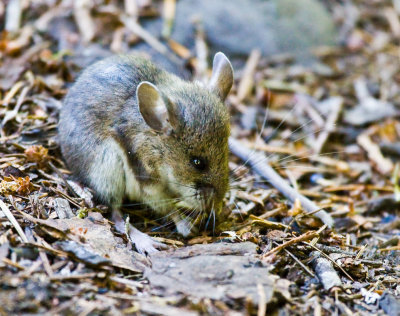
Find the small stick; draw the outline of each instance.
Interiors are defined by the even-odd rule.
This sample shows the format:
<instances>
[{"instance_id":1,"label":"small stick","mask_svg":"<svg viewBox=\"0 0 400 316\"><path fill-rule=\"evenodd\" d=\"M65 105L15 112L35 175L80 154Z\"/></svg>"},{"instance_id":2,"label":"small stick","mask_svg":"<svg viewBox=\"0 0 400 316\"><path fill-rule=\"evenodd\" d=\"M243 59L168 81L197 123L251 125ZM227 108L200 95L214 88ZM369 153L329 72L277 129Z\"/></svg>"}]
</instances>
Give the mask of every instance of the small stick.
<instances>
[{"instance_id":1,"label":"small stick","mask_svg":"<svg viewBox=\"0 0 400 316\"><path fill-rule=\"evenodd\" d=\"M122 45L124 37L125 28L123 27L118 27L114 32L111 44L110 43L110 48L114 53L118 53L122 51Z\"/></svg>"},{"instance_id":2,"label":"small stick","mask_svg":"<svg viewBox=\"0 0 400 316\"><path fill-rule=\"evenodd\" d=\"M8 2L6 9L6 15L5 30L9 32L16 32L19 30L21 22L22 8L21 0L12 0Z\"/></svg>"},{"instance_id":3,"label":"small stick","mask_svg":"<svg viewBox=\"0 0 400 316\"><path fill-rule=\"evenodd\" d=\"M195 38L195 48L197 60L195 70L195 78L202 82L206 82L208 65L207 59L208 57L208 49L205 36L204 28L201 21L197 21L195 24L196 35Z\"/></svg>"},{"instance_id":4,"label":"small stick","mask_svg":"<svg viewBox=\"0 0 400 316\"><path fill-rule=\"evenodd\" d=\"M136 281L123 278L115 276L110 276L109 278L110 280L127 286L136 289L141 289L144 287L142 283Z\"/></svg>"},{"instance_id":5,"label":"small stick","mask_svg":"<svg viewBox=\"0 0 400 316\"><path fill-rule=\"evenodd\" d=\"M163 20L164 18L162 32L162 37L168 39L171 35L174 23L175 18L176 4L176 0L164 0L163 9Z\"/></svg>"},{"instance_id":6,"label":"small stick","mask_svg":"<svg viewBox=\"0 0 400 316\"><path fill-rule=\"evenodd\" d=\"M319 235L318 231L309 231L297 237L293 238L286 242L278 246L266 253L262 256L264 258L269 256L282 250L287 247L300 242L312 239L319 236Z\"/></svg>"},{"instance_id":7,"label":"small stick","mask_svg":"<svg viewBox=\"0 0 400 316\"><path fill-rule=\"evenodd\" d=\"M257 316L262 316L266 315L266 307L267 309L266 301L266 297L264 288L262 284L258 282L257 287L257 291L259 296L258 309Z\"/></svg>"},{"instance_id":8,"label":"small stick","mask_svg":"<svg viewBox=\"0 0 400 316\"><path fill-rule=\"evenodd\" d=\"M394 246L392 247L379 249L379 251L383 252L388 251L400 251L400 246Z\"/></svg>"},{"instance_id":9,"label":"small stick","mask_svg":"<svg viewBox=\"0 0 400 316\"><path fill-rule=\"evenodd\" d=\"M297 263L309 274L313 277L315 277L315 274L305 265L299 260L296 256L286 249L284 249L285 252L292 257L292 259L296 261L296 263Z\"/></svg>"},{"instance_id":10,"label":"small stick","mask_svg":"<svg viewBox=\"0 0 400 316\"><path fill-rule=\"evenodd\" d=\"M283 207L279 207L270 211L268 211L259 216L258 217L262 219L265 219L269 217L273 217L283 212L286 208L284 205Z\"/></svg>"},{"instance_id":11,"label":"small stick","mask_svg":"<svg viewBox=\"0 0 400 316\"><path fill-rule=\"evenodd\" d=\"M46 253L42 250L39 250L39 255L43 264L43 266L48 276L51 277L53 276L53 271L52 271L50 263Z\"/></svg>"},{"instance_id":12,"label":"small stick","mask_svg":"<svg viewBox=\"0 0 400 316\"><path fill-rule=\"evenodd\" d=\"M87 0L74 0L74 8L73 12L76 23L85 43L89 42L94 38L95 34L95 25L91 15L90 10L91 2Z\"/></svg>"},{"instance_id":13,"label":"small stick","mask_svg":"<svg viewBox=\"0 0 400 316\"><path fill-rule=\"evenodd\" d=\"M393 164L390 159L385 158L382 153L378 145L373 142L367 133L361 133L357 138L357 143L367 152L369 159L376 163L376 165L379 171L383 174L387 174L393 170Z\"/></svg>"},{"instance_id":14,"label":"small stick","mask_svg":"<svg viewBox=\"0 0 400 316\"><path fill-rule=\"evenodd\" d=\"M25 270L25 268L19 264L7 258L4 258L2 259L3 263L4 263L8 265L12 266L20 270Z\"/></svg>"},{"instance_id":15,"label":"small stick","mask_svg":"<svg viewBox=\"0 0 400 316\"><path fill-rule=\"evenodd\" d=\"M244 161L248 161L254 171L268 181L279 191L293 203L298 199L301 203L302 207L309 213L316 212L314 215L330 228L334 226L334 221L330 214L325 211L320 209L316 204L301 194L293 188L267 163L260 164L260 162L266 158L263 155L255 153L247 148L234 138L230 137L229 140L229 147L233 154L234 154Z\"/></svg>"},{"instance_id":16,"label":"small stick","mask_svg":"<svg viewBox=\"0 0 400 316\"><path fill-rule=\"evenodd\" d=\"M1 123L1 128L3 129L6 123L16 117L20 108L25 100L26 96L30 89L30 88L31 87L28 86L24 87L19 96L16 104L13 110L9 112L6 113ZM4 131L1 132L4 133Z\"/></svg>"},{"instance_id":17,"label":"small stick","mask_svg":"<svg viewBox=\"0 0 400 316\"><path fill-rule=\"evenodd\" d=\"M58 168L54 166L55 165L51 162L49 162L48 165L53 169L63 182L69 190L73 195L75 198L79 198L78 194L75 191L64 177L64 176Z\"/></svg>"},{"instance_id":18,"label":"small stick","mask_svg":"<svg viewBox=\"0 0 400 316\"><path fill-rule=\"evenodd\" d=\"M87 278L92 279L98 275L98 273L96 272L88 272L90 273L85 273L73 275L54 275L51 277L50 278L51 281L61 281L78 280L85 279Z\"/></svg>"},{"instance_id":19,"label":"small stick","mask_svg":"<svg viewBox=\"0 0 400 316\"><path fill-rule=\"evenodd\" d=\"M299 93L295 95L295 102L296 100L299 107L300 105L303 109L317 126L320 128L324 127L325 122L320 113L315 109L313 105L318 101L314 100L311 96L304 94Z\"/></svg>"},{"instance_id":20,"label":"small stick","mask_svg":"<svg viewBox=\"0 0 400 316\"><path fill-rule=\"evenodd\" d=\"M28 239L21 227L5 203L1 200L0 201L0 207L3 212L14 227L24 243L28 243Z\"/></svg>"},{"instance_id":21,"label":"small stick","mask_svg":"<svg viewBox=\"0 0 400 316\"><path fill-rule=\"evenodd\" d=\"M167 47L151 34L140 25L131 18L122 14L121 18L122 24L123 22L126 28L142 39L157 51L167 57L173 62L181 66L181 61L174 54L169 51Z\"/></svg>"},{"instance_id":22,"label":"small stick","mask_svg":"<svg viewBox=\"0 0 400 316\"><path fill-rule=\"evenodd\" d=\"M319 154L323 148L330 134L333 130L336 123L339 117L339 115L342 109L343 103L343 99L340 97L334 97L329 99L329 101L334 104L332 104L332 110L327 119L325 123L325 128L321 132L318 137L314 146L316 155L317 154Z\"/></svg>"},{"instance_id":23,"label":"small stick","mask_svg":"<svg viewBox=\"0 0 400 316\"><path fill-rule=\"evenodd\" d=\"M258 224L261 226L268 228L280 230L278 229L289 229L290 227L281 223L274 222L266 220L251 214L249 218L253 221L250 223L254 224Z\"/></svg>"},{"instance_id":24,"label":"small stick","mask_svg":"<svg viewBox=\"0 0 400 316\"><path fill-rule=\"evenodd\" d=\"M139 12L138 5L136 0L124 0L124 5L126 13L132 18L135 19L136 22L139 15Z\"/></svg>"},{"instance_id":25,"label":"small stick","mask_svg":"<svg viewBox=\"0 0 400 316\"><path fill-rule=\"evenodd\" d=\"M43 249L39 248L39 255L41 260L43 264L43 266L48 276L51 277L53 276L53 271L50 264L49 260L46 253ZM36 236L38 243L43 243L42 239L38 236L36 234ZM31 242L35 242L32 235Z\"/></svg>"},{"instance_id":26,"label":"small stick","mask_svg":"<svg viewBox=\"0 0 400 316\"><path fill-rule=\"evenodd\" d=\"M388 21L393 34L396 38L400 38L400 22L398 14L393 8L386 8L384 11L384 15Z\"/></svg>"},{"instance_id":27,"label":"small stick","mask_svg":"<svg viewBox=\"0 0 400 316\"><path fill-rule=\"evenodd\" d=\"M243 75L239 83L238 88L237 95L238 101L239 103L243 101L248 95L251 91L254 85L254 74L259 61L261 56L261 54L260 50L253 50L250 55L246 63L243 73Z\"/></svg>"},{"instance_id":28,"label":"small stick","mask_svg":"<svg viewBox=\"0 0 400 316\"><path fill-rule=\"evenodd\" d=\"M1 100L1 105L6 106L9 104L12 99L24 85L24 83L23 81L19 81L15 83L9 91L8 91L3 100Z\"/></svg>"}]
</instances>

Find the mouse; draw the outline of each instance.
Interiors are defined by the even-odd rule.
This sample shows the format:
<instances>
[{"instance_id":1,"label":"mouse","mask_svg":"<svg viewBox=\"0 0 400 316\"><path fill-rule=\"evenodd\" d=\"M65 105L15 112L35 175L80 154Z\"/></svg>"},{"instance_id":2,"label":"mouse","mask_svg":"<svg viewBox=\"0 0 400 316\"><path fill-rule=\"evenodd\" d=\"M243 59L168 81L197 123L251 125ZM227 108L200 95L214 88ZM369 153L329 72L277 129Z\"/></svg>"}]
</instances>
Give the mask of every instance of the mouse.
<instances>
[{"instance_id":1,"label":"mouse","mask_svg":"<svg viewBox=\"0 0 400 316\"><path fill-rule=\"evenodd\" d=\"M143 56L133 54L112 56L95 63L84 70L66 94L60 114L58 128L58 140L64 160L76 179L93 190L98 201L110 207L116 231L127 234L139 253L149 254L166 246L129 224L124 223L121 208L124 199L143 203L162 216L171 218L180 234L187 237L193 229L194 217L199 216L218 216L223 206L223 200L229 188L228 143L230 132L230 113L224 102L233 84L233 68L228 58L219 51L214 57L211 76L208 84L186 81L164 70Z\"/></svg>"}]
</instances>

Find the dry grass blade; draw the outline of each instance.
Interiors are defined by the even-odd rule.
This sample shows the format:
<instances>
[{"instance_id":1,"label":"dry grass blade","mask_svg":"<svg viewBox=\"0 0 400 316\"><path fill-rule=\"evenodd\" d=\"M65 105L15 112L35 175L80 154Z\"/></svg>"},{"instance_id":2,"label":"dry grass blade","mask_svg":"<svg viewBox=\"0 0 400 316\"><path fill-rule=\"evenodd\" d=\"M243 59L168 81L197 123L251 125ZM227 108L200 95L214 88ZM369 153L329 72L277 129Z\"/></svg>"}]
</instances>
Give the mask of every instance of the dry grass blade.
<instances>
[{"instance_id":1,"label":"dry grass blade","mask_svg":"<svg viewBox=\"0 0 400 316\"><path fill-rule=\"evenodd\" d=\"M14 227L24 243L27 243L28 241L28 240L24 232L12 213L11 212L6 204L1 200L0 201L0 207L3 212L8 219Z\"/></svg>"},{"instance_id":2,"label":"dry grass blade","mask_svg":"<svg viewBox=\"0 0 400 316\"><path fill-rule=\"evenodd\" d=\"M265 258L286 248L287 247L297 243L309 240L319 236L319 235L318 231L309 231L300 236L293 238L286 242L274 248L268 252L264 254L263 253L263 258Z\"/></svg>"},{"instance_id":3,"label":"dry grass blade","mask_svg":"<svg viewBox=\"0 0 400 316\"><path fill-rule=\"evenodd\" d=\"M30 89L30 87L24 87L21 93L18 98L17 102L13 110L9 112L7 112L2 121L1 126L3 130L5 124L16 117L21 106L25 100L25 98Z\"/></svg>"}]
</instances>

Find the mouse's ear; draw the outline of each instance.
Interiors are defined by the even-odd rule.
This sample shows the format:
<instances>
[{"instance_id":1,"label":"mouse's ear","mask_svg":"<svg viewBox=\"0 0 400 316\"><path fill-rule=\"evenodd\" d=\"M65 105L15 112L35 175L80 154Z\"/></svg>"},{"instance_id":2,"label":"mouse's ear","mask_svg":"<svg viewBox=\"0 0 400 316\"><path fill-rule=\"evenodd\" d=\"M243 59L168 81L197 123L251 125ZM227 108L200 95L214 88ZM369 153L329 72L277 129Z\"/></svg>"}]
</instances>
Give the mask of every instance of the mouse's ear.
<instances>
[{"instance_id":1,"label":"mouse's ear","mask_svg":"<svg viewBox=\"0 0 400 316\"><path fill-rule=\"evenodd\" d=\"M149 82L143 80L138 86L136 91L136 95L139 109L146 123L153 129L157 131L161 131L167 133L173 128L172 124L174 121L171 117L172 108L172 103L168 101L165 102L156 86Z\"/></svg>"},{"instance_id":2,"label":"mouse's ear","mask_svg":"<svg viewBox=\"0 0 400 316\"><path fill-rule=\"evenodd\" d=\"M233 69L231 64L227 57L221 52L219 52L214 56L212 74L209 84L209 88L215 93L224 101L229 92L232 86L233 82Z\"/></svg>"}]
</instances>

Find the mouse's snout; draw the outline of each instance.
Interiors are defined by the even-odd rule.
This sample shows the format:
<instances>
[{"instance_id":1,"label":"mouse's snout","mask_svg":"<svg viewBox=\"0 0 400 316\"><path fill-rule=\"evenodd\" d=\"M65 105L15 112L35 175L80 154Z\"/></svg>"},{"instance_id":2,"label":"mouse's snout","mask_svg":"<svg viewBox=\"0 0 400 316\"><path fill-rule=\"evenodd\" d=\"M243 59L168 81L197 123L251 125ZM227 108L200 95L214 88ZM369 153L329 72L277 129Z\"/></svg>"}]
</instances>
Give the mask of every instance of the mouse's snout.
<instances>
[{"instance_id":1,"label":"mouse's snout","mask_svg":"<svg viewBox=\"0 0 400 316\"><path fill-rule=\"evenodd\" d=\"M196 183L196 189L200 191L200 193L205 200L207 200L213 197L215 193L215 187L211 184L209 183L200 182Z\"/></svg>"},{"instance_id":2,"label":"mouse's snout","mask_svg":"<svg viewBox=\"0 0 400 316\"><path fill-rule=\"evenodd\" d=\"M209 183L201 182L197 182L196 184L196 188L198 192L199 196L202 201L203 206L208 210L215 209L219 205L220 205L223 196L219 190L213 184Z\"/></svg>"}]
</instances>

